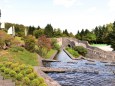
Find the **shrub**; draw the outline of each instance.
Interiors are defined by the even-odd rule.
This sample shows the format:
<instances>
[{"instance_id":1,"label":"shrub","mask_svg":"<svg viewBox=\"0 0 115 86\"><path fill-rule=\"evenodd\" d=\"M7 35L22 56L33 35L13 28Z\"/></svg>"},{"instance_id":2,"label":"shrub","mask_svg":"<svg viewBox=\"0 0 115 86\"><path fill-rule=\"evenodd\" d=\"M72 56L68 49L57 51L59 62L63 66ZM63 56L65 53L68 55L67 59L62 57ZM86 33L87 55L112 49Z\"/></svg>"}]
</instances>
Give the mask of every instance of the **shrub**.
<instances>
[{"instance_id":1,"label":"shrub","mask_svg":"<svg viewBox=\"0 0 115 86\"><path fill-rule=\"evenodd\" d=\"M55 39L51 39L51 45L53 49L57 50L61 49L60 48L59 44L57 44L57 40Z\"/></svg>"},{"instance_id":2,"label":"shrub","mask_svg":"<svg viewBox=\"0 0 115 86\"><path fill-rule=\"evenodd\" d=\"M26 74L29 74L33 72L33 70L31 69L27 69L26 72Z\"/></svg>"},{"instance_id":3,"label":"shrub","mask_svg":"<svg viewBox=\"0 0 115 86\"><path fill-rule=\"evenodd\" d=\"M87 54L87 49L82 46L75 46L74 49L76 51L78 51L78 53L84 56Z\"/></svg>"},{"instance_id":4,"label":"shrub","mask_svg":"<svg viewBox=\"0 0 115 86\"><path fill-rule=\"evenodd\" d=\"M27 68L32 70L33 72L33 68L30 64Z\"/></svg>"},{"instance_id":5,"label":"shrub","mask_svg":"<svg viewBox=\"0 0 115 86\"><path fill-rule=\"evenodd\" d=\"M3 64L0 63L0 68L3 67Z\"/></svg>"},{"instance_id":6,"label":"shrub","mask_svg":"<svg viewBox=\"0 0 115 86\"><path fill-rule=\"evenodd\" d=\"M26 66L27 65L23 64L19 66L20 70L22 70L26 68Z\"/></svg>"},{"instance_id":7,"label":"shrub","mask_svg":"<svg viewBox=\"0 0 115 86\"><path fill-rule=\"evenodd\" d=\"M26 71L25 70L21 70L21 72L19 72L25 76L26 75Z\"/></svg>"},{"instance_id":8,"label":"shrub","mask_svg":"<svg viewBox=\"0 0 115 86\"><path fill-rule=\"evenodd\" d=\"M79 55L78 52L74 50L71 48L66 48L66 49L70 54L76 58L80 56Z\"/></svg>"},{"instance_id":9,"label":"shrub","mask_svg":"<svg viewBox=\"0 0 115 86\"><path fill-rule=\"evenodd\" d=\"M23 83L27 85L31 84L30 83L30 79L28 77L24 77L23 79Z\"/></svg>"},{"instance_id":10,"label":"shrub","mask_svg":"<svg viewBox=\"0 0 115 86\"><path fill-rule=\"evenodd\" d=\"M39 86L40 82L38 79L34 79L33 81L32 79L32 86Z\"/></svg>"},{"instance_id":11,"label":"shrub","mask_svg":"<svg viewBox=\"0 0 115 86\"><path fill-rule=\"evenodd\" d=\"M47 86L47 84L46 83L42 83L38 86Z\"/></svg>"},{"instance_id":12,"label":"shrub","mask_svg":"<svg viewBox=\"0 0 115 86\"><path fill-rule=\"evenodd\" d=\"M6 68L4 71L5 74L9 74L10 69Z\"/></svg>"},{"instance_id":13,"label":"shrub","mask_svg":"<svg viewBox=\"0 0 115 86\"><path fill-rule=\"evenodd\" d=\"M13 70L16 66L17 68L19 64L17 63L13 63L12 65L11 63L11 67Z\"/></svg>"},{"instance_id":14,"label":"shrub","mask_svg":"<svg viewBox=\"0 0 115 86\"><path fill-rule=\"evenodd\" d=\"M6 68L4 66L0 68L1 72L5 72L4 71Z\"/></svg>"},{"instance_id":15,"label":"shrub","mask_svg":"<svg viewBox=\"0 0 115 86\"><path fill-rule=\"evenodd\" d=\"M12 63L13 62L5 62L4 65L6 67L10 67Z\"/></svg>"},{"instance_id":16,"label":"shrub","mask_svg":"<svg viewBox=\"0 0 115 86\"><path fill-rule=\"evenodd\" d=\"M24 51L24 48L17 46L13 46L13 47L9 49L9 50L13 52Z\"/></svg>"},{"instance_id":17,"label":"shrub","mask_svg":"<svg viewBox=\"0 0 115 86\"><path fill-rule=\"evenodd\" d=\"M16 72L12 70L11 70L9 74L10 74L11 77L16 77Z\"/></svg>"},{"instance_id":18,"label":"shrub","mask_svg":"<svg viewBox=\"0 0 115 86\"><path fill-rule=\"evenodd\" d=\"M33 80L35 78L35 74L33 73L29 74L26 76L31 80Z\"/></svg>"},{"instance_id":19,"label":"shrub","mask_svg":"<svg viewBox=\"0 0 115 86\"><path fill-rule=\"evenodd\" d=\"M20 68L19 67L15 67L13 70L17 73L21 72L20 71Z\"/></svg>"},{"instance_id":20,"label":"shrub","mask_svg":"<svg viewBox=\"0 0 115 86\"><path fill-rule=\"evenodd\" d=\"M40 77L38 77L38 80L41 82L39 83L44 83L44 78Z\"/></svg>"},{"instance_id":21,"label":"shrub","mask_svg":"<svg viewBox=\"0 0 115 86\"><path fill-rule=\"evenodd\" d=\"M29 35L30 36L26 36L24 40L25 44L25 47L28 51L33 52L34 52L35 48L35 38L33 36Z\"/></svg>"},{"instance_id":22,"label":"shrub","mask_svg":"<svg viewBox=\"0 0 115 86\"><path fill-rule=\"evenodd\" d=\"M19 73L16 77L16 79L20 81L23 77L23 74Z\"/></svg>"}]
</instances>

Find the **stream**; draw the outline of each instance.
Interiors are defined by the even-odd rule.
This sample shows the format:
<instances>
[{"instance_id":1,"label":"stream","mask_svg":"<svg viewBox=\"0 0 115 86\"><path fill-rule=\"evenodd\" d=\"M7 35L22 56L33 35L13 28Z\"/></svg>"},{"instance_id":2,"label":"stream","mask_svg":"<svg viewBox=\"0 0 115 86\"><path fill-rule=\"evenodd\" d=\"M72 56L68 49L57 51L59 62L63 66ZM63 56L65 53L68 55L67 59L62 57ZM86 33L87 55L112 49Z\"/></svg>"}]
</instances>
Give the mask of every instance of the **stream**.
<instances>
[{"instance_id":1,"label":"stream","mask_svg":"<svg viewBox=\"0 0 115 86\"><path fill-rule=\"evenodd\" d=\"M61 86L115 86L115 75L114 73L115 69L115 65L111 63L104 62L94 61L90 61L82 59L78 60L72 60L63 50L53 59L58 60L62 62L49 62L43 66L46 66L44 67L59 68L66 68L84 71L98 71L98 73L92 72L74 72L74 71L62 73L57 73L55 72L51 73L47 73L49 76L55 80L60 83Z\"/></svg>"}]
</instances>

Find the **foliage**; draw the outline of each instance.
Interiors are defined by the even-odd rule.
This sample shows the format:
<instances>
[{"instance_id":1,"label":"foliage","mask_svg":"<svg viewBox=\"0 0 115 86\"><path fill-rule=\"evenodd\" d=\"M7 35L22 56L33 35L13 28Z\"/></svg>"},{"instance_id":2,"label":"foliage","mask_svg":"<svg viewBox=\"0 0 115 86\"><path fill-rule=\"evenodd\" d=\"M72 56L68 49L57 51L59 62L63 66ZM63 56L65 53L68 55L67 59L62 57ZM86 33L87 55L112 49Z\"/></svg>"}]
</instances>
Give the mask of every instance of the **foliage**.
<instances>
[{"instance_id":1,"label":"foliage","mask_svg":"<svg viewBox=\"0 0 115 86\"><path fill-rule=\"evenodd\" d=\"M46 83L42 83L38 86L47 86L47 84Z\"/></svg>"},{"instance_id":2,"label":"foliage","mask_svg":"<svg viewBox=\"0 0 115 86\"><path fill-rule=\"evenodd\" d=\"M39 86L40 83L38 79L34 79L32 82L32 86Z\"/></svg>"},{"instance_id":3,"label":"foliage","mask_svg":"<svg viewBox=\"0 0 115 86\"><path fill-rule=\"evenodd\" d=\"M109 35L111 47L115 50L115 22L114 20L113 27L113 33L112 31Z\"/></svg>"},{"instance_id":4,"label":"foliage","mask_svg":"<svg viewBox=\"0 0 115 86\"><path fill-rule=\"evenodd\" d=\"M16 73L13 68L13 71L12 68L8 66L4 67L6 66L4 66L0 68L1 76L2 74L4 78L13 79L14 82L15 80L16 86L22 86L20 85L25 86L39 86L41 83L41 86L44 85L42 86L46 86L48 85L44 82L44 78L43 78L39 76L37 76L37 74L33 71L33 67L29 65L22 64L13 62L11 62L12 64L13 65L19 64L17 65L19 66L14 68L20 68L20 67L23 69L19 70L20 71ZM8 62L1 62L0 64L5 64L3 63L8 64L10 63L10 62L6 63ZM27 72L25 74L25 71L29 71L30 70L32 70L31 73L27 73Z\"/></svg>"},{"instance_id":5,"label":"foliage","mask_svg":"<svg viewBox=\"0 0 115 86\"><path fill-rule=\"evenodd\" d=\"M0 31L0 49L4 49L4 47L8 47L11 46L11 42L13 42L10 40L13 40L13 37L9 35L5 32L1 30Z\"/></svg>"},{"instance_id":6,"label":"foliage","mask_svg":"<svg viewBox=\"0 0 115 86\"><path fill-rule=\"evenodd\" d=\"M51 24L47 24L47 25L44 30L44 34L48 37L53 37L53 26L52 28Z\"/></svg>"},{"instance_id":7,"label":"foliage","mask_svg":"<svg viewBox=\"0 0 115 86\"><path fill-rule=\"evenodd\" d=\"M45 83L44 78L40 77L38 77L38 81L39 79L40 83L44 83L44 81Z\"/></svg>"},{"instance_id":8,"label":"foliage","mask_svg":"<svg viewBox=\"0 0 115 86\"><path fill-rule=\"evenodd\" d=\"M8 68L7 67L4 71L5 74L9 74L10 69Z\"/></svg>"},{"instance_id":9,"label":"foliage","mask_svg":"<svg viewBox=\"0 0 115 86\"><path fill-rule=\"evenodd\" d=\"M14 46L12 47L7 50L2 50L0 53L0 61L12 61L21 63L28 64L33 66L37 66L38 64L38 62L37 53L32 53L28 51L22 47L21 46L21 50L18 46L18 48ZM4 65L9 67L11 64L12 63L6 63L8 64L4 63ZM26 65L19 65L21 66L20 69L21 70L26 67L24 66ZM16 49L17 52L15 52Z\"/></svg>"},{"instance_id":10,"label":"foliage","mask_svg":"<svg viewBox=\"0 0 115 86\"><path fill-rule=\"evenodd\" d=\"M21 52L19 51L23 52L24 50L24 48L16 46L11 47L13 48L9 48L10 51L15 52Z\"/></svg>"},{"instance_id":11,"label":"foliage","mask_svg":"<svg viewBox=\"0 0 115 86\"><path fill-rule=\"evenodd\" d=\"M84 56L87 54L87 49L82 46L75 46L74 49L76 51L80 54Z\"/></svg>"},{"instance_id":12,"label":"foliage","mask_svg":"<svg viewBox=\"0 0 115 86\"><path fill-rule=\"evenodd\" d=\"M22 77L23 79L23 74L19 73L18 75L17 73L16 79L20 81L21 81Z\"/></svg>"},{"instance_id":13,"label":"foliage","mask_svg":"<svg viewBox=\"0 0 115 86\"><path fill-rule=\"evenodd\" d=\"M78 52L71 48L67 47L66 49L70 54L76 58L80 56L78 53Z\"/></svg>"},{"instance_id":14,"label":"foliage","mask_svg":"<svg viewBox=\"0 0 115 86\"><path fill-rule=\"evenodd\" d=\"M31 52L34 52L35 48L35 38L31 35L29 35L24 38L25 46L26 49Z\"/></svg>"},{"instance_id":15,"label":"foliage","mask_svg":"<svg viewBox=\"0 0 115 86\"><path fill-rule=\"evenodd\" d=\"M44 30L42 29L38 29L40 30L34 30L33 35L37 38L38 38L44 34Z\"/></svg>"},{"instance_id":16,"label":"foliage","mask_svg":"<svg viewBox=\"0 0 115 86\"><path fill-rule=\"evenodd\" d=\"M58 28L59 29L54 29L53 33L53 37L62 37L62 31Z\"/></svg>"},{"instance_id":17,"label":"foliage","mask_svg":"<svg viewBox=\"0 0 115 86\"><path fill-rule=\"evenodd\" d=\"M30 79L28 77L24 77L23 79L23 83L27 85L31 84L30 83Z\"/></svg>"},{"instance_id":18,"label":"foliage","mask_svg":"<svg viewBox=\"0 0 115 86\"><path fill-rule=\"evenodd\" d=\"M60 48L59 44L57 44L57 40L52 38L51 41L51 45L53 49L57 50L61 49Z\"/></svg>"},{"instance_id":19,"label":"foliage","mask_svg":"<svg viewBox=\"0 0 115 86\"><path fill-rule=\"evenodd\" d=\"M11 70L9 73L11 77L16 77L16 73L17 74L15 71Z\"/></svg>"},{"instance_id":20,"label":"foliage","mask_svg":"<svg viewBox=\"0 0 115 86\"><path fill-rule=\"evenodd\" d=\"M57 51L53 49L52 49L49 51L48 52L44 57L47 59L51 58L51 56Z\"/></svg>"},{"instance_id":21,"label":"foliage","mask_svg":"<svg viewBox=\"0 0 115 86\"><path fill-rule=\"evenodd\" d=\"M38 49L37 53L42 56L42 57L46 55L51 48L51 41L48 37L47 39L45 35L42 35L42 36L38 38Z\"/></svg>"}]
</instances>

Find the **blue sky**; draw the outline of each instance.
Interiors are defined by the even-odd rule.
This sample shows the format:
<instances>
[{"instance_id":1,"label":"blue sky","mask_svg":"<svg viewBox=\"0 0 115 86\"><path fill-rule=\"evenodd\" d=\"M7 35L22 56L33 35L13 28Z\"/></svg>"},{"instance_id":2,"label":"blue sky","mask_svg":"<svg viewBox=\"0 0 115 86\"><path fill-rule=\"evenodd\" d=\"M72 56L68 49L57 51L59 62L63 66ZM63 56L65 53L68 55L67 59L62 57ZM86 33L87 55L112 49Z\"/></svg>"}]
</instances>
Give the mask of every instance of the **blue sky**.
<instances>
[{"instance_id":1,"label":"blue sky","mask_svg":"<svg viewBox=\"0 0 115 86\"><path fill-rule=\"evenodd\" d=\"M91 30L92 29L96 26L97 26L112 22L115 20L115 0L0 0L0 8L2 12L2 16L1 21L4 22L9 22L23 24L28 26L29 25L33 25L37 27L38 25L43 28L49 23L55 28L59 28L63 30L67 28L69 32L77 33L77 31L82 29L82 28L86 29L86 28Z\"/></svg>"}]
</instances>

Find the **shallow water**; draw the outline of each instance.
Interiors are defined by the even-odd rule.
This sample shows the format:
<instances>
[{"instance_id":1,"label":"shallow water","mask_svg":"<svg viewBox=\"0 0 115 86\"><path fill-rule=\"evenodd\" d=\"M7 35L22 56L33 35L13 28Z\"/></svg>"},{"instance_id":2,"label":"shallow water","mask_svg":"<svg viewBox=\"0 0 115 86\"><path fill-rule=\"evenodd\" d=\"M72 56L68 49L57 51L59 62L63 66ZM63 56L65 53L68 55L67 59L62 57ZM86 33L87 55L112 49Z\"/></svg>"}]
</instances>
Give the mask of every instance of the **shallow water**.
<instances>
[{"instance_id":1,"label":"shallow water","mask_svg":"<svg viewBox=\"0 0 115 86\"><path fill-rule=\"evenodd\" d=\"M89 73L83 72L74 72L58 73L48 73L49 76L53 78L53 79L57 81L63 86L115 86L115 77L114 73L115 69L115 66L112 66L108 65L112 63L103 63L98 61L94 61L94 62L81 59L82 60L71 60L67 54L63 51L58 55L57 59L61 61L62 62L49 62L46 64L45 65L46 67L59 68L65 68L79 70L85 71L87 70L94 71L98 71L98 74L97 74L93 72Z\"/></svg>"}]
</instances>

